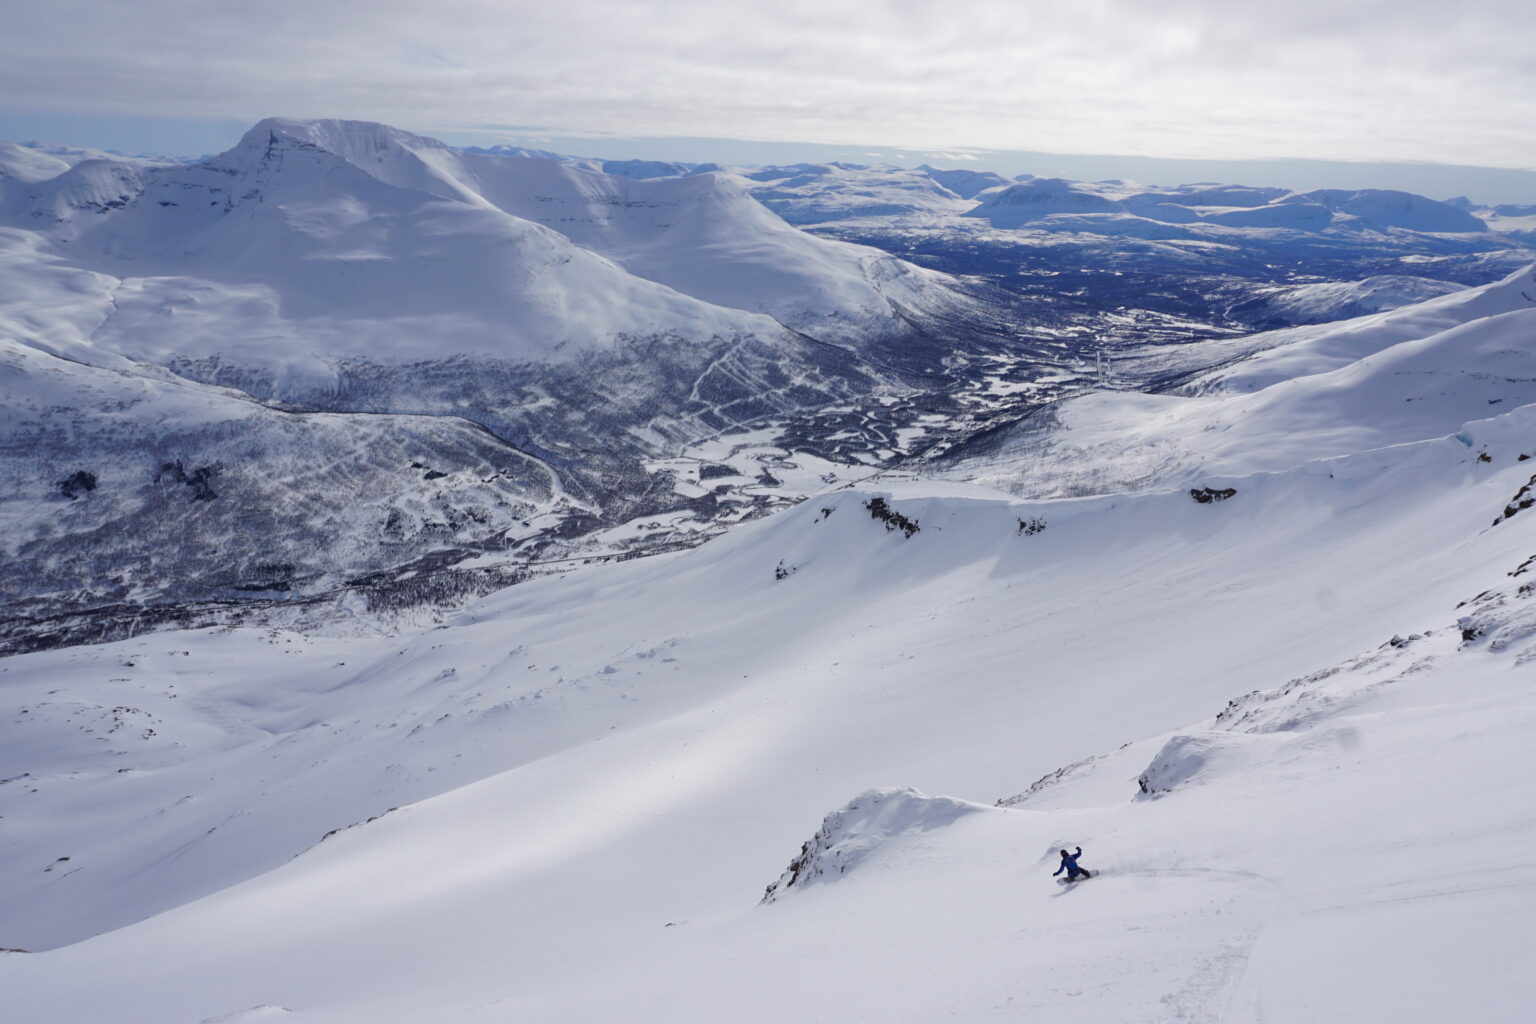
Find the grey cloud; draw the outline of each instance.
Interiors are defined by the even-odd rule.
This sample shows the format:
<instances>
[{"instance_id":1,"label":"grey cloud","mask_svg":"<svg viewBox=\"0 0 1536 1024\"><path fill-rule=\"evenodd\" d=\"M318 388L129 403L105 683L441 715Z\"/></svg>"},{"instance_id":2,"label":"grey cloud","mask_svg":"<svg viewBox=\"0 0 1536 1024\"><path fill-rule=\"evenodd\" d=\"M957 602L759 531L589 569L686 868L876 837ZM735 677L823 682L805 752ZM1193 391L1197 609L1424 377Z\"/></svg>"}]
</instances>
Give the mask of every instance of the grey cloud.
<instances>
[{"instance_id":1,"label":"grey cloud","mask_svg":"<svg viewBox=\"0 0 1536 1024\"><path fill-rule=\"evenodd\" d=\"M1494 0L1446 8L1413 0L1298 0L1273 6L1196 0L1039 0L1029 3L978 0L963 6L906 0L563 2L484 0L272 0L254 6L179 0L11 0L0 40L0 105L12 108L254 119L269 114L374 118L427 128L515 122L563 132L737 136L882 145L1017 148L1231 157L1260 156L1439 160L1536 167L1529 125L1536 122L1536 79L1521 5Z\"/></svg>"}]
</instances>

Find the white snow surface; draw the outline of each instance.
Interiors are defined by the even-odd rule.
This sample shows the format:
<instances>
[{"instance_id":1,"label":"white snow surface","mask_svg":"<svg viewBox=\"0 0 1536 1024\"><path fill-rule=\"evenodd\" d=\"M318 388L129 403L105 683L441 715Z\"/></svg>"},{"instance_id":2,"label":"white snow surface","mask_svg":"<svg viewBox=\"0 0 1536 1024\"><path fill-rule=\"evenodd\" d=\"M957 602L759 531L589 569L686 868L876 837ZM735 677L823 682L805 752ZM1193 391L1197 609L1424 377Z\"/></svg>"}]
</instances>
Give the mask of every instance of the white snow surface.
<instances>
[{"instance_id":1,"label":"white snow surface","mask_svg":"<svg viewBox=\"0 0 1536 1024\"><path fill-rule=\"evenodd\" d=\"M1536 939L1536 818L1527 791L1536 714L1536 514L1518 506L1536 485L1528 311L1505 308L1369 354L1360 362L1257 391L1181 401L1249 402L1250 444L1220 451L1235 497L1202 505L1178 488L1030 502L972 485L925 480L838 488L691 551L533 581L485 598L438 630L337 641L253 628L171 633L0 660L0 947L0 983L14 1020L77 1024L271 1019L316 1024L548 1021L1078 1021L1521 1020L1536 997L1526 951ZM1058 848L1082 845L1093 879L1065 888L1051 883ZM806 843L823 871L758 903ZM876 497L920 527L908 538L870 515ZM1492 406L1481 386L1515 389Z\"/></svg>"}]
</instances>

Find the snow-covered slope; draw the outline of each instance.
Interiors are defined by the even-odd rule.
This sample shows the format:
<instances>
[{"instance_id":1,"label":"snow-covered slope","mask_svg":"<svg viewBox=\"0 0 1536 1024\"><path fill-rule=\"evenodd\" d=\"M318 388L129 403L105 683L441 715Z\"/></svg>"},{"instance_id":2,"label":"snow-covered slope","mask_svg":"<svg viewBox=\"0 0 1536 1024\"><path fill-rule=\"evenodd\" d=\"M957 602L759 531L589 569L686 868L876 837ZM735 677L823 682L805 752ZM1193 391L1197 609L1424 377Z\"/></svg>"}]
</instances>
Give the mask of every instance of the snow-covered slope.
<instances>
[{"instance_id":1,"label":"snow-covered slope","mask_svg":"<svg viewBox=\"0 0 1536 1024\"><path fill-rule=\"evenodd\" d=\"M522 585L415 639L327 642L279 632L176 634L4 661L3 801L8 822L6 945L58 950L0 958L13 1011L61 1023L205 1020L264 1006L312 1022L612 1018L778 1020L809 1001L817 1018L927 1019L957 1007L981 1021L1088 1005L1097 1019L1252 1020L1252 1006L1349 1006L1442 960L1437 944L1400 939L1392 956L1316 981L1291 972L1402 931L1496 929L1510 946L1526 940L1531 820L1515 813L1531 694L1518 682L1534 616L1507 576L1528 557L1534 520L1486 524L1526 478L1530 409L1466 428L1474 447L1449 437L1239 482L1235 500L1201 505L1182 493L1034 504L925 482L835 493L690 553ZM855 803L825 835L844 867L754 906L822 816L870 786L914 786L968 802L905 796L870 818ZM1157 800L1138 799L1137 781L1172 735L1212 734L1201 763ZM1452 962L1487 982L1473 1006L1499 1012L1522 998L1503 954L1467 951ZM1100 879L1060 892L1048 878L1055 847L1081 842ZM1476 843L1480 876L1445 885L1454 843ZM1396 1020L1434 1020L1450 994L1436 986L1423 1006L1392 1002ZM1011 811L977 808L1070 765ZM889 531L865 506L878 497L920 529ZM1344 665L1398 633L1385 658ZM1394 894L1423 895L1403 917ZM1240 697L1218 724L1200 720ZM1471 611L1455 603L1493 588Z\"/></svg>"},{"instance_id":2,"label":"snow-covered slope","mask_svg":"<svg viewBox=\"0 0 1536 1024\"><path fill-rule=\"evenodd\" d=\"M1360 281L1315 283L1262 289L1239 307L1246 319L1264 315L1279 323L1299 325L1326 323L1384 312L1462 290L1463 286L1450 282L1405 275L1376 275Z\"/></svg>"},{"instance_id":3,"label":"snow-covered slope","mask_svg":"<svg viewBox=\"0 0 1536 1024\"><path fill-rule=\"evenodd\" d=\"M993 172L958 169L943 170L924 164L917 168L949 191L963 198L973 199L980 193L989 189L1009 186L1011 181Z\"/></svg>"},{"instance_id":4,"label":"snow-covered slope","mask_svg":"<svg viewBox=\"0 0 1536 1024\"><path fill-rule=\"evenodd\" d=\"M339 361L399 362L450 355L547 362L641 338L672 336L703 341L782 334L761 312L801 330L841 342L910 333L910 316L947 316L965 304L951 280L872 250L808 236L768 213L722 175L638 182L552 159L467 152L385 126L366 122L268 120L257 125L231 151L191 165L158 167L91 159L6 201L12 225L45 232L68 261L122 278L124 295L96 346L155 363L212 358L258 370L320 376Z\"/></svg>"},{"instance_id":5,"label":"snow-covered slope","mask_svg":"<svg viewBox=\"0 0 1536 1024\"><path fill-rule=\"evenodd\" d=\"M1121 209L1117 202L1091 191L1075 187L1064 179L1036 179L1012 185L991 195L964 215L987 219L994 227L1016 227L1057 214L1105 213Z\"/></svg>"},{"instance_id":6,"label":"snow-covered slope","mask_svg":"<svg viewBox=\"0 0 1536 1024\"><path fill-rule=\"evenodd\" d=\"M1285 380L1334 370L1405 341L1417 340L1481 319L1536 308L1536 267L1526 267L1493 284L1473 289L1455 290L1434 298L1344 322L1266 333L1240 342L1236 347L1242 354L1255 353L1230 366L1204 375L1190 390L1254 391Z\"/></svg>"},{"instance_id":7,"label":"snow-covered slope","mask_svg":"<svg viewBox=\"0 0 1536 1024\"><path fill-rule=\"evenodd\" d=\"M0 203L4 202L8 191L14 192L17 188L58 176L68 170L71 164L62 158L28 147L9 142L0 142Z\"/></svg>"},{"instance_id":8,"label":"snow-covered slope","mask_svg":"<svg viewBox=\"0 0 1536 1024\"><path fill-rule=\"evenodd\" d=\"M1280 332L1229 345L1259 354L1197 378L1177 393L1157 394L1105 391L1070 400L988 442L989 452L961 462L955 474L1030 495L1088 494L1199 484L1205 479L1292 468L1321 459L1454 433L1460 423L1497 411L1536 402L1536 271L1533 267L1491 286L1460 291L1387 313L1338 324Z\"/></svg>"}]
</instances>

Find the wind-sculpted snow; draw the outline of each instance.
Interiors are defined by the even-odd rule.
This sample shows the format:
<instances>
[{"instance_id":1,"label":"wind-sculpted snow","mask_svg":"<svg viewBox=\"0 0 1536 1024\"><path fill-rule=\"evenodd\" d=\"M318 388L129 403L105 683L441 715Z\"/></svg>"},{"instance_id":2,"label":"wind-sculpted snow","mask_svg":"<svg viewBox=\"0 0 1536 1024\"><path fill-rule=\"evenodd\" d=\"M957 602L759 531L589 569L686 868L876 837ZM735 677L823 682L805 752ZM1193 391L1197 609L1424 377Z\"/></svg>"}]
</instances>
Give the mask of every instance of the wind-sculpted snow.
<instances>
[{"instance_id":1,"label":"wind-sculpted snow","mask_svg":"<svg viewBox=\"0 0 1536 1024\"><path fill-rule=\"evenodd\" d=\"M1168 740L1137 779L1141 794L1153 798L1206 779L1213 779L1229 773L1241 770L1254 760L1253 744L1226 733L1177 734Z\"/></svg>"},{"instance_id":2,"label":"wind-sculpted snow","mask_svg":"<svg viewBox=\"0 0 1536 1024\"><path fill-rule=\"evenodd\" d=\"M910 789L879 789L861 794L839 810L829 814L816 834L802 846L802 850L778 880L767 887L763 900L765 904L819 881L835 881L879 854L886 845L898 844L913 835L943 828L966 815L989 810L986 806L944 797L935 797Z\"/></svg>"}]
</instances>

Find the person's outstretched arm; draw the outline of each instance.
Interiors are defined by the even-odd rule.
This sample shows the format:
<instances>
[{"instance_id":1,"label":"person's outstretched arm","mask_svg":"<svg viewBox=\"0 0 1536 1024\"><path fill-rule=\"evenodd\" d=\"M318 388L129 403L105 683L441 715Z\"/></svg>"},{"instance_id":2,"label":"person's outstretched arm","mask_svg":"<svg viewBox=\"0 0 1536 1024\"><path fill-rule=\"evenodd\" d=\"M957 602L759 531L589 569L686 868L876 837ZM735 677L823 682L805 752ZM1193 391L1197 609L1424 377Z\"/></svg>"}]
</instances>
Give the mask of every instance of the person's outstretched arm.
<instances>
[{"instance_id":1,"label":"person's outstretched arm","mask_svg":"<svg viewBox=\"0 0 1536 1024\"><path fill-rule=\"evenodd\" d=\"M1066 865L1065 860L1053 874L1053 877L1060 874L1065 869Z\"/></svg>"}]
</instances>

